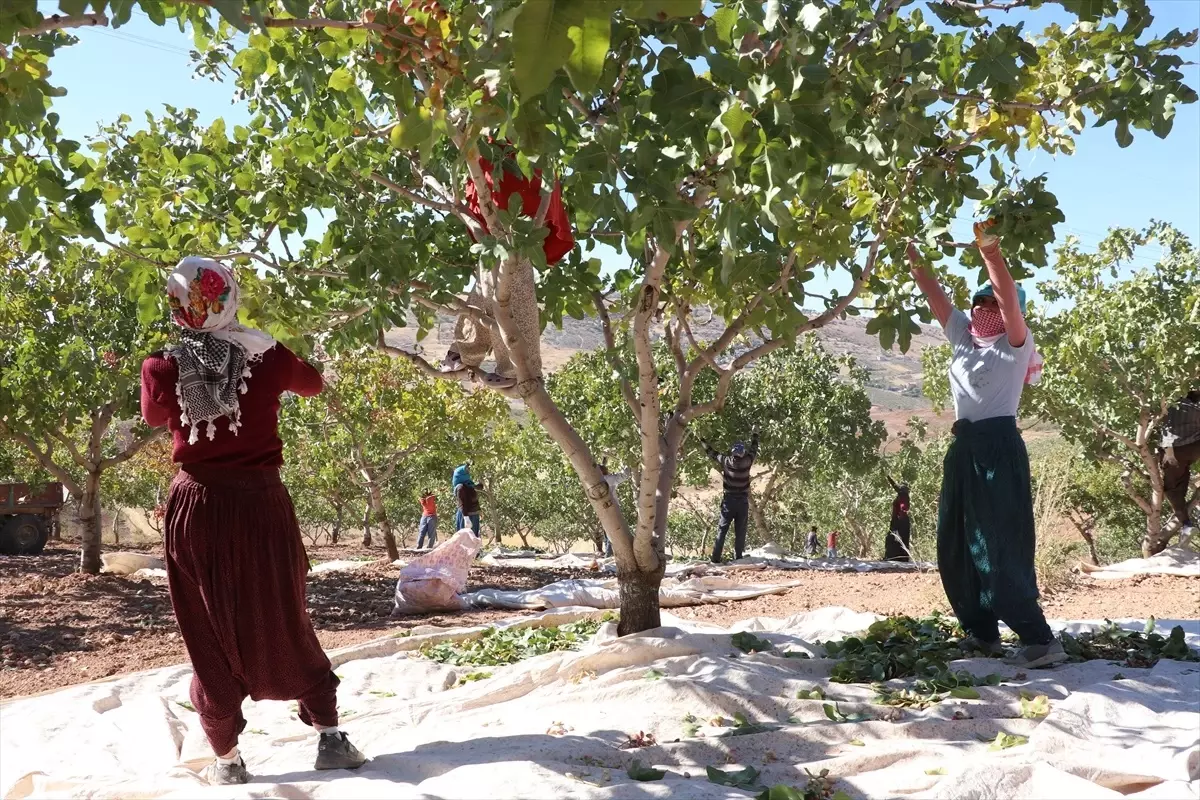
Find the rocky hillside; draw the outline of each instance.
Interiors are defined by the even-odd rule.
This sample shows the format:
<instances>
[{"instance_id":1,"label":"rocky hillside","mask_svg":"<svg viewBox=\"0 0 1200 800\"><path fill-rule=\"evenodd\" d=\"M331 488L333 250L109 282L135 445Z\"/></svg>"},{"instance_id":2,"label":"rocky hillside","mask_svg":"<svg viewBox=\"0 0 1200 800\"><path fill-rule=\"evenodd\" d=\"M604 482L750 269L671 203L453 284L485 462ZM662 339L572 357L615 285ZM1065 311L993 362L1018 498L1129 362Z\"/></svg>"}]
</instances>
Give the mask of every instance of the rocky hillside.
<instances>
[{"instance_id":1,"label":"rocky hillside","mask_svg":"<svg viewBox=\"0 0 1200 800\"><path fill-rule=\"evenodd\" d=\"M924 347L937 345L945 341L936 326L923 326L922 334L913 337L911 350L902 355L897 349L882 351L877 339L866 334L866 317L848 317L834 322L818 331L818 336L832 353L852 355L870 374L869 391L877 413L895 431L912 414L932 420L929 403L921 394L921 370L920 353ZM567 318L561 330L550 326L543 334L543 359L548 369L555 370L577 352L594 350L604 345L600 322L593 318L577 320ZM437 328L420 346L430 359L439 359L453 338L454 320L450 317L442 317ZM705 324L692 326L696 337L706 340L716 339L724 329L721 319L712 319ZM388 339L411 350L415 328L395 330Z\"/></svg>"}]
</instances>

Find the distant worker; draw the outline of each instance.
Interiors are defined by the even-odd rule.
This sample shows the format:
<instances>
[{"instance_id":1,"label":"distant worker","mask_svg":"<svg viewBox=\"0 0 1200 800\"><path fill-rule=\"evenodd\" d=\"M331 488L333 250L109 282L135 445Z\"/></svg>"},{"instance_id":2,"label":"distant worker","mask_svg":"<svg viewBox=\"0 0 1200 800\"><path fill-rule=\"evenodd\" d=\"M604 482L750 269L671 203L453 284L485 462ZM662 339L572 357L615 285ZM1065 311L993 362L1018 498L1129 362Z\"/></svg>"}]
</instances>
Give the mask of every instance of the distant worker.
<instances>
[{"instance_id":1,"label":"distant worker","mask_svg":"<svg viewBox=\"0 0 1200 800\"><path fill-rule=\"evenodd\" d=\"M724 542L731 523L735 528L735 559L742 559L745 548L749 509L750 473L759 448L758 427L754 427L749 448L742 442L735 442L728 455L722 455L706 442L701 440L708 456L722 473L723 494L717 535L711 559L713 563L721 563Z\"/></svg>"},{"instance_id":2,"label":"distant worker","mask_svg":"<svg viewBox=\"0 0 1200 800\"><path fill-rule=\"evenodd\" d=\"M974 225L975 240L991 280L973 294L970 316L955 307L911 242L908 251L913 276L943 329L951 349L949 380L955 411L954 436L944 460L937 529L938 565L942 583L957 619L968 635L959 644L964 651L1003 655L998 623L1003 620L1018 636L1023 647L1009 662L1028 669L1067 660L1062 643L1054 636L1037 601L1039 596L1034 561L1036 543L1029 457L1015 419L1024 385L1040 379L1040 360L1025 320L1025 292L1011 277L990 222Z\"/></svg>"},{"instance_id":3,"label":"distant worker","mask_svg":"<svg viewBox=\"0 0 1200 800\"><path fill-rule=\"evenodd\" d=\"M246 724L242 708L244 699L297 701L299 719L319 732L315 769L356 769L367 760L338 728L337 677L316 636L306 606L305 587L309 564L290 496L280 477L284 446L277 432L280 397L285 391L310 398L323 389L322 374L265 333L238 324L239 288L230 270L217 261L186 256L167 279L167 299L177 331L169 348L146 358L141 369L141 411L148 426L168 428L173 439L173 461L181 465L168 495L164 536L165 562L171 603L193 668L189 695L203 731L216 756L203 775L213 785L246 784L251 778L237 744Z\"/></svg>"},{"instance_id":4,"label":"distant worker","mask_svg":"<svg viewBox=\"0 0 1200 800\"><path fill-rule=\"evenodd\" d=\"M1200 460L1200 390L1193 390L1169 409L1162 437L1162 474L1165 494L1180 525L1180 545L1186 546L1195 529L1190 517L1187 494L1190 483L1190 466Z\"/></svg>"},{"instance_id":5,"label":"distant worker","mask_svg":"<svg viewBox=\"0 0 1200 800\"><path fill-rule=\"evenodd\" d=\"M819 546L818 527L814 525L811 529L807 536L806 547L806 552L809 558L817 557Z\"/></svg>"},{"instance_id":6,"label":"distant worker","mask_svg":"<svg viewBox=\"0 0 1200 800\"><path fill-rule=\"evenodd\" d=\"M839 531L835 529L828 533L826 559L834 559L838 558L838 547Z\"/></svg>"},{"instance_id":7,"label":"distant worker","mask_svg":"<svg viewBox=\"0 0 1200 800\"><path fill-rule=\"evenodd\" d=\"M908 484L898 484L888 475L887 480L897 495L893 501L889 532L885 546L885 561L906 562L911 562L910 547L911 524L909 515L910 507L910 492Z\"/></svg>"},{"instance_id":8,"label":"distant worker","mask_svg":"<svg viewBox=\"0 0 1200 800\"><path fill-rule=\"evenodd\" d=\"M463 464L454 471L452 485L457 509L455 523L456 531L463 530L468 522L473 533L477 538L480 534L480 506L477 488L469 473L469 464Z\"/></svg>"},{"instance_id":9,"label":"distant worker","mask_svg":"<svg viewBox=\"0 0 1200 800\"><path fill-rule=\"evenodd\" d=\"M417 550L422 549L428 539L428 546L431 550L436 544L437 538L437 503L435 494L429 490L420 499L422 514L419 525L419 536L417 546Z\"/></svg>"}]
</instances>

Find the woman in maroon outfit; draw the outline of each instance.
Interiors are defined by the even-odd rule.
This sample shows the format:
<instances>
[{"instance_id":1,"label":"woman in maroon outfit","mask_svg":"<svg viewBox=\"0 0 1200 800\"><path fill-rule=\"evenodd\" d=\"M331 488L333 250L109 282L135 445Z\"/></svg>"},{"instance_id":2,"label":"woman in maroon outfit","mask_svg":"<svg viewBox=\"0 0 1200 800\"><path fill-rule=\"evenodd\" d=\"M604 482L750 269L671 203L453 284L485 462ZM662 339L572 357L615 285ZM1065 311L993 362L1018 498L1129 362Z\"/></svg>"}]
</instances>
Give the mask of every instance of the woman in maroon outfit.
<instances>
[{"instance_id":1,"label":"woman in maroon outfit","mask_svg":"<svg viewBox=\"0 0 1200 800\"><path fill-rule=\"evenodd\" d=\"M230 271L216 261L186 257L169 278L167 288L174 322L181 328L176 344L147 358L142 367L141 405L144 418L151 426L168 426L174 438L173 460L181 465L167 500L165 550L171 601L194 669L190 697L217 758L206 774L212 784L246 783L250 778L236 744L246 722L240 709L245 698L298 701L300 719L320 731L316 769L357 768L367 760L337 727L336 677L316 637L307 613L305 591L308 562L289 494L279 478L283 446L277 432L279 397L286 390L305 397L318 394L324 385L319 372L265 334L237 323L238 287Z\"/></svg>"}]
</instances>

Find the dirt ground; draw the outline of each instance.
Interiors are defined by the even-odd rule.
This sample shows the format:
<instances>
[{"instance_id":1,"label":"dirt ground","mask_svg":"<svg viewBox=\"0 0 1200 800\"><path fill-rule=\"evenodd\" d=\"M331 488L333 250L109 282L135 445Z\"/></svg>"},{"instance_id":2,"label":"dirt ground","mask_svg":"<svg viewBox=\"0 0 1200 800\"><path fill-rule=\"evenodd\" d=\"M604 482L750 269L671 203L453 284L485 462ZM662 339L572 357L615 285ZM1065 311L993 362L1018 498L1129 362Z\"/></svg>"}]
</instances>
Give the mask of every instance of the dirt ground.
<instances>
[{"instance_id":1,"label":"dirt ground","mask_svg":"<svg viewBox=\"0 0 1200 800\"><path fill-rule=\"evenodd\" d=\"M124 673L185 662L187 657L174 622L165 580L132 580L111 575L89 576L76 573L78 551L53 548L36 557L0 557L0 697L26 695ZM784 593L740 602L672 609L676 616L724 624L754 616L782 617L833 604L875 613L920 615L947 606L936 573L833 573L766 570L739 573L739 581L769 583L802 580L803 584ZM321 644L328 649L359 643L420 625L460 627L521 615L518 611L477 611L391 618L392 596L400 568L381 562L352 570L310 575L309 608ZM1200 580L1187 578L1142 577L1118 581L1096 581L1084 578L1043 600L1049 617L1092 619L1110 617L1200 618ZM586 570L519 568L475 564L467 588L530 589L561 579L594 576ZM309 547L310 558L317 562L347 559L384 559L382 548L365 549L357 545Z\"/></svg>"}]
</instances>

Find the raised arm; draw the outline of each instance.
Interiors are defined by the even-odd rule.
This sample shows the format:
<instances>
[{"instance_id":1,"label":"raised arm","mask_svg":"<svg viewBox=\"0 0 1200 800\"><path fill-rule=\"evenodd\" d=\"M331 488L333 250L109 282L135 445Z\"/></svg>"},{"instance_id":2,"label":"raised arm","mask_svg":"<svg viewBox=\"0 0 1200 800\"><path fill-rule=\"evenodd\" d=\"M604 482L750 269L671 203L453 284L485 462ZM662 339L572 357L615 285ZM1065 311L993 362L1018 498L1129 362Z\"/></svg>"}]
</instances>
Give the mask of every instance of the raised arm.
<instances>
[{"instance_id":1,"label":"raised arm","mask_svg":"<svg viewBox=\"0 0 1200 800\"><path fill-rule=\"evenodd\" d=\"M310 397L319 394L324 386L322 374L313 366L280 344L275 346L284 350L288 362L287 373L283 389L304 397Z\"/></svg>"},{"instance_id":2,"label":"raised arm","mask_svg":"<svg viewBox=\"0 0 1200 800\"><path fill-rule=\"evenodd\" d=\"M757 427L755 427L752 432L752 436L750 446L747 453L751 461L756 459L759 451L760 437Z\"/></svg>"},{"instance_id":3,"label":"raised arm","mask_svg":"<svg viewBox=\"0 0 1200 800\"><path fill-rule=\"evenodd\" d=\"M1020 305L1016 283L1010 274L1000 249L998 237L986 233L994 224L993 220L974 224L976 242L987 269L994 294L1002 316L1010 345L1016 348L1023 347L1027 337L1027 328Z\"/></svg>"},{"instance_id":4,"label":"raised arm","mask_svg":"<svg viewBox=\"0 0 1200 800\"><path fill-rule=\"evenodd\" d=\"M709 459L715 464L718 470L724 469L724 463L723 456L711 447L708 442L702 439L701 442Z\"/></svg>"},{"instance_id":5,"label":"raised arm","mask_svg":"<svg viewBox=\"0 0 1200 800\"><path fill-rule=\"evenodd\" d=\"M911 241L908 245L908 254L911 272L915 281L925 296L932 312L941 326L945 328L953 310L952 303L942 287L927 265L921 261L920 255L915 245Z\"/></svg>"},{"instance_id":6,"label":"raised arm","mask_svg":"<svg viewBox=\"0 0 1200 800\"><path fill-rule=\"evenodd\" d=\"M885 475L886 478L890 486L892 487L893 491L899 492L899 487L896 483L891 477L890 475Z\"/></svg>"}]
</instances>

